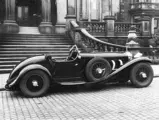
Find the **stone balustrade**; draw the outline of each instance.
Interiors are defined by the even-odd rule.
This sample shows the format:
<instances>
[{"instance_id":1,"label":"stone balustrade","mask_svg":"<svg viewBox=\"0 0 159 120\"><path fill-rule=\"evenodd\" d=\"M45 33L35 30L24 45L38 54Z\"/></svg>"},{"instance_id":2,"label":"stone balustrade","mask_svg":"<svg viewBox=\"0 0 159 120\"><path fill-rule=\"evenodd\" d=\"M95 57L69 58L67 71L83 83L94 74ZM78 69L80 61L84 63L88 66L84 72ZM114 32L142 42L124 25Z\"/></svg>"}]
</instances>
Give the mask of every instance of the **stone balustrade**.
<instances>
[{"instance_id":1,"label":"stone balustrade","mask_svg":"<svg viewBox=\"0 0 159 120\"><path fill-rule=\"evenodd\" d=\"M142 34L141 33L141 26L142 28L141 24L137 23L127 23L119 22L115 22L115 23L114 27L115 25L114 30L116 36L127 36L128 34L128 32L131 26L134 26L136 29L138 35Z\"/></svg>"},{"instance_id":2,"label":"stone balustrade","mask_svg":"<svg viewBox=\"0 0 159 120\"><path fill-rule=\"evenodd\" d=\"M86 28L89 33L96 36L106 36L106 32L107 30L106 26L106 22L102 22L96 21L89 22L85 21L86 22L82 21L83 22L80 21L79 23L80 27Z\"/></svg>"},{"instance_id":3,"label":"stone balustrade","mask_svg":"<svg viewBox=\"0 0 159 120\"><path fill-rule=\"evenodd\" d=\"M135 3L131 4L131 8L132 10L135 9L148 9L148 10L152 9L159 10L159 3L151 3L145 2L141 2L139 3Z\"/></svg>"}]
</instances>

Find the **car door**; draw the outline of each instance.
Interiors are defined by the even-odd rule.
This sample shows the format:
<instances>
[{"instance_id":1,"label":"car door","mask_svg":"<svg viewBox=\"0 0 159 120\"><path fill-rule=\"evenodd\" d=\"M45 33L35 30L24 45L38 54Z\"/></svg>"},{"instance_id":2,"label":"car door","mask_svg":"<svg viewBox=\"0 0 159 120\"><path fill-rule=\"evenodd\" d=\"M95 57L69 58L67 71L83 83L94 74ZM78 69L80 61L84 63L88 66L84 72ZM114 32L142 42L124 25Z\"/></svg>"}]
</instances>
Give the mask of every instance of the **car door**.
<instances>
[{"instance_id":1,"label":"car door","mask_svg":"<svg viewBox=\"0 0 159 120\"><path fill-rule=\"evenodd\" d=\"M54 73L55 71L54 76L54 78L59 80L60 78L62 82L63 81L64 81L69 79L70 81L72 78L73 81L76 80L75 78L78 78L76 79L80 78L82 75L83 70L84 66L84 61L83 63L80 59L76 58L78 59L71 61L61 61L56 63L56 67Z\"/></svg>"}]
</instances>

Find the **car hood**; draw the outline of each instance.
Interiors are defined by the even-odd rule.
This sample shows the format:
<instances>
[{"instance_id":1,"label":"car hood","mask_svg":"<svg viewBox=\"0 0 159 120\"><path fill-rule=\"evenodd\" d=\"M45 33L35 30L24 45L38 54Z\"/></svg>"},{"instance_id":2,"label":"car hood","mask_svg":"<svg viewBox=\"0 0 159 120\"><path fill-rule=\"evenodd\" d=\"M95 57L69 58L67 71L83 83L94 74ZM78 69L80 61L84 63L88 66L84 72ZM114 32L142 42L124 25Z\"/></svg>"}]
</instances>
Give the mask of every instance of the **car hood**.
<instances>
[{"instance_id":1,"label":"car hood","mask_svg":"<svg viewBox=\"0 0 159 120\"><path fill-rule=\"evenodd\" d=\"M10 74L9 79L13 79L12 78L17 76L22 69L26 66L32 64L36 64L45 60L45 56L44 55L42 56L37 56L29 58L23 61L15 67L11 73Z\"/></svg>"},{"instance_id":2,"label":"car hood","mask_svg":"<svg viewBox=\"0 0 159 120\"><path fill-rule=\"evenodd\" d=\"M81 53L80 55L83 57L109 57L107 58L116 57L128 57L128 55L124 53L119 53L107 52L109 53L105 52L106 53L102 52L101 53L99 52L97 53Z\"/></svg>"}]
</instances>

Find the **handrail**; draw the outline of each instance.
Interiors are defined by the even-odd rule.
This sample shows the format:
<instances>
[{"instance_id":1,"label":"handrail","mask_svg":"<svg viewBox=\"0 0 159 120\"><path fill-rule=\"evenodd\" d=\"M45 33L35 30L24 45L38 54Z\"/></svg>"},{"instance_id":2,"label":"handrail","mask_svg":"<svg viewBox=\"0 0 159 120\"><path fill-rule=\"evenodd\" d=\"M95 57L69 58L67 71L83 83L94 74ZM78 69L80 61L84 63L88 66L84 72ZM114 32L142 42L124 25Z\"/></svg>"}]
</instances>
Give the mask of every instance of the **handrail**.
<instances>
[{"instance_id":1,"label":"handrail","mask_svg":"<svg viewBox=\"0 0 159 120\"><path fill-rule=\"evenodd\" d=\"M92 49L92 51L96 51L96 50L100 51L111 52L123 52L127 50L127 47L126 46L118 45L106 42L96 38L90 34L89 34L85 28L80 28L78 24L74 21L72 21L70 22L71 26L70 24L71 28L71 34L74 32L75 32L75 31L79 33L81 37L80 42L82 41L87 48ZM75 36L76 36L75 33L74 34L74 35L71 35L75 40Z\"/></svg>"}]
</instances>

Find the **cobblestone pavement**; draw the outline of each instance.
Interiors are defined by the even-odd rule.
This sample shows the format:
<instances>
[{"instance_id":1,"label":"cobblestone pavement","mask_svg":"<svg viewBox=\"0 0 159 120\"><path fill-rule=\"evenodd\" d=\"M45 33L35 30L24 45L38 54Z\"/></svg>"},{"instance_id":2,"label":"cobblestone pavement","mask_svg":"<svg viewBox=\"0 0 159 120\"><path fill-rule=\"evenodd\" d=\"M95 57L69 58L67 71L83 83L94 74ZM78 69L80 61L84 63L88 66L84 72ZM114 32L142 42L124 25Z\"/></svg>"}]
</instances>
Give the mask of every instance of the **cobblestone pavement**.
<instances>
[{"instance_id":1,"label":"cobblestone pavement","mask_svg":"<svg viewBox=\"0 0 159 120\"><path fill-rule=\"evenodd\" d=\"M146 88L134 88L129 84L124 84L106 85L104 88L96 90L88 89L82 86L80 87L60 87L60 90L52 88L49 93L45 96L40 98L26 98L22 96L19 92L1 91L0 94L0 120L159 120L159 97L158 90L159 82L158 78L155 78L151 85Z\"/></svg>"},{"instance_id":2,"label":"cobblestone pavement","mask_svg":"<svg viewBox=\"0 0 159 120\"><path fill-rule=\"evenodd\" d=\"M68 86L66 87L52 88L49 93L45 96L40 98L26 98L22 96L19 92L0 91L0 120L159 120L159 78L154 78L153 82L149 87L143 88L133 88L130 83L126 84L117 84L107 85L100 89L92 90L94 89L87 89L83 86L79 87L72 87ZM5 78L9 75L4 75Z\"/></svg>"}]
</instances>

